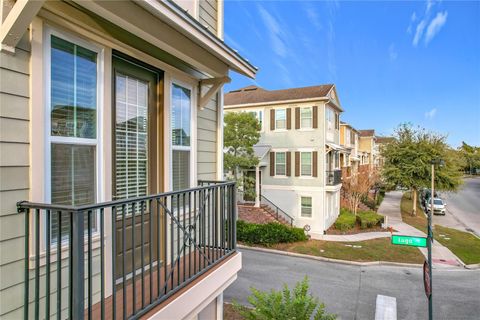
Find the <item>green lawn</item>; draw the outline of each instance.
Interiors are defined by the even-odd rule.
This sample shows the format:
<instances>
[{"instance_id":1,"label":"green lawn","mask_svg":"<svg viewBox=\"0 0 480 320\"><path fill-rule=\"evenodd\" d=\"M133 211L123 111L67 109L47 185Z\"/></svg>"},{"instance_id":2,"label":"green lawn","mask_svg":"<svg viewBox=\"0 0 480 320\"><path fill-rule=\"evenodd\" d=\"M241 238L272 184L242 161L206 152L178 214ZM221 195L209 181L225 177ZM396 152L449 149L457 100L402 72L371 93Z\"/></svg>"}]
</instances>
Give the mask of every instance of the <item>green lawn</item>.
<instances>
[{"instance_id":1,"label":"green lawn","mask_svg":"<svg viewBox=\"0 0 480 320\"><path fill-rule=\"evenodd\" d=\"M415 263L419 264L424 261L424 257L417 248L393 245L390 242L390 238L376 239L358 242L347 242L349 243L328 241L312 240L287 244L278 244L273 246L274 249L335 259L363 262L378 261L384 261L408 263Z\"/></svg>"},{"instance_id":2,"label":"green lawn","mask_svg":"<svg viewBox=\"0 0 480 320\"><path fill-rule=\"evenodd\" d=\"M449 249L456 255L466 264L475 264L480 263L480 239L469 233L460 231L455 229L444 227L439 225L435 225L434 232L434 237L436 241L437 241Z\"/></svg>"},{"instance_id":3,"label":"green lawn","mask_svg":"<svg viewBox=\"0 0 480 320\"><path fill-rule=\"evenodd\" d=\"M466 264L473 264L480 263L480 239L469 233L450 228L445 227L438 225L434 225L434 239L449 249ZM401 205L402 221L416 228L425 233L427 233L427 219L422 208L418 205L416 217L411 215L412 207L412 201L409 197L409 192L405 192L401 201ZM440 235L445 235L445 237L440 237ZM448 240L444 238L449 238Z\"/></svg>"}]
</instances>

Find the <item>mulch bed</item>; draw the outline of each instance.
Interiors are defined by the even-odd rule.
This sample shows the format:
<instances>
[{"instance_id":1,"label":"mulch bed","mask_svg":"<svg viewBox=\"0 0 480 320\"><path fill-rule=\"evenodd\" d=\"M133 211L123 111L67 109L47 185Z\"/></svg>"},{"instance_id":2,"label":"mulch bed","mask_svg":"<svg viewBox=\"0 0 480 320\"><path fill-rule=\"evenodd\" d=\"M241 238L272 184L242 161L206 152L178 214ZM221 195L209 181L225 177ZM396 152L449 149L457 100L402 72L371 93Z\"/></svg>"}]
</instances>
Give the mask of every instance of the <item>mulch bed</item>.
<instances>
[{"instance_id":1,"label":"mulch bed","mask_svg":"<svg viewBox=\"0 0 480 320\"><path fill-rule=\"evenodd\" d=\"M376 226L372 228L365 229L361 229L359 224L356 224L354 228L349 230L344 230L344 231L336 229L334 225L331 226L326 232L327 235L346 235L362 233L373 232L387 232L390 230L380 227L382 226ZM397 230L392 230L395 231Z\"/></svg>"}]
</instances>

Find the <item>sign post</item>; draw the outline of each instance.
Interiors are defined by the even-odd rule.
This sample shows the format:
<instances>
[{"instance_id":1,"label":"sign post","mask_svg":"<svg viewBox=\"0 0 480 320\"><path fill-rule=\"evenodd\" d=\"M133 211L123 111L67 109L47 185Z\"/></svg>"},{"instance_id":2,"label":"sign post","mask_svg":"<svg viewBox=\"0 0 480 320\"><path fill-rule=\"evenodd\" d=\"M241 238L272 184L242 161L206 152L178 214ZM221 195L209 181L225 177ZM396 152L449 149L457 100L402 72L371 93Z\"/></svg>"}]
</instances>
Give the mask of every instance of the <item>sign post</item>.
<instances>
[{"instance_id":1,"label":"sign post","mask_svg":"<svg viewBox=\"0 0 480 320\"><path fill-rule=\"evenodd\" d=\"M425 260L423 267L423 276L425 292L425 293L428 299L431 295L430 278L430 270L429 263L426 261Z\"/></svg>"}]
</instances>

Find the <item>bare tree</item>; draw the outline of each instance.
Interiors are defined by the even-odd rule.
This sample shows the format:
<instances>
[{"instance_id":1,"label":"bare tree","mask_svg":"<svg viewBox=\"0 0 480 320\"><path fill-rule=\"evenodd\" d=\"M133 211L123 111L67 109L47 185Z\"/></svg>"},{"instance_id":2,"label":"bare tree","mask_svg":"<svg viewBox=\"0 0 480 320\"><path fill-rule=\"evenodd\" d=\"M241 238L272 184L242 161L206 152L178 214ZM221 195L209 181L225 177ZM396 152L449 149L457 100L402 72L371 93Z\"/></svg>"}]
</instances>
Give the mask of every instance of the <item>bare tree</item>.
<instances>
[{"instance_id":1,"label":"bare tree","mask_svg":"<svg viewBox=\"0 0 480 320\"><path fill-rule=\"evenodd\" d=\"M344 194L349 206L349 209L356 215L362 198L368 195L369 192L375 185L379 180L379 176L377 171L373 169L369 169L360 171L356 174L347 179L342 182L342 186L344 189Z\"/></svg>"}]
</instances>

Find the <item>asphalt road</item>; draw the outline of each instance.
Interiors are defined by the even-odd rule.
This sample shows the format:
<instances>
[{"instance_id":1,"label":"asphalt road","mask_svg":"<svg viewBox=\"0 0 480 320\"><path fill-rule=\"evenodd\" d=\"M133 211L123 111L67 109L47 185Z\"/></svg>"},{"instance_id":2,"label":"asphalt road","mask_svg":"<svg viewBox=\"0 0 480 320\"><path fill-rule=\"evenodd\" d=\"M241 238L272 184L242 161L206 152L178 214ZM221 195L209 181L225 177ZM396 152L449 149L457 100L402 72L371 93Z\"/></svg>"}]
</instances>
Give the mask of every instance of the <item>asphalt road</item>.
<instances>
[{"instance_id":1,"label":"asphalt road","mask_svg":"<svg viewBox=\"0 0 480 320\"><path fill-rule=\"evenodd\" d=\"M292 287L298 281L302 280L306 274L310 280L310 289L312 293L325 303L328 312L337 314L339 319L375 319L376 298L378 294L395 297L397 301L397 313L398 319L411 319L416 320L427 319L427 301L424 292L421 268L414 268L383 266L375 266L363 267L323 262L307 259L268 253L264 253L242 249L243 259L243 266L238 275L238 279L224 292L225 301L229 302L233 299L243 304L247 304L247 298L250 294L250 286L261 290L280 289L285 282ZM480 315L480 270L433 270L434 319L456 320L479 319Z\"/></svg>"},{"instance_id":2,"label":"asphalt road","mask_svg":"<svg viewBox=\"0 0 480 320\"><path fill-rule=\"evenodd\" d=\"M441 193L441 197L447 202L447 212L445 216L434 216L434 223L459 229L464 229L475 232L480 237L480 177L475 178L468 178L464 180L464 184L458 192L454 193L453 192Z\"/></svg>"}]
</instances>

